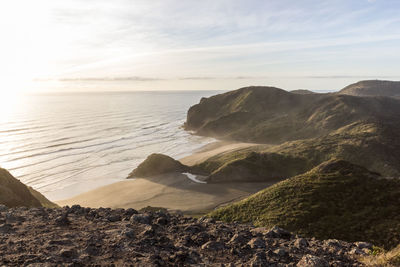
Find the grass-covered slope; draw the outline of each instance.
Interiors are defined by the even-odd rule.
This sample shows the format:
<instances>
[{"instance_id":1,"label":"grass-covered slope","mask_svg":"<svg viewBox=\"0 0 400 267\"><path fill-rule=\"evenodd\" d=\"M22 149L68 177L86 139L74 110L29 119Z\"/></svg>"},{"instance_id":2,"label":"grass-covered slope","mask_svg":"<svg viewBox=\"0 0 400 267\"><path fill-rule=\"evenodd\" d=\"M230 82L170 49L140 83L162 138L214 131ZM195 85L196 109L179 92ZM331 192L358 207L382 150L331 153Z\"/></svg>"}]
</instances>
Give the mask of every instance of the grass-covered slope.
<instances>
[{"instance_id":1,"label":"grass-covered slope","mask_svg":"<svg viewBox=\"0 0 400 267\"><path fill-rule=\"evenodd\" d=\"M129 174L128 178L141 177L148 177L162 174L172 172L181 172L188 171L190 168L182 164L178 161L166 155L154 153L149 156L135 169Z\"/></svg>"},{"instance_id":2,"label":"grass-covered slope","mask_svg":"<svg viewBox=\"0 0 400 267\"><path fill-rule=\"evenodd\" d=\"M400 81L393 81L371 80L361 81L347 86L337 93L342 94L358 96L383 96L396 97L400 97Z\"/></svg>"},{"instance_id":3,"label":"grass-covered slope","mask_svg":"<svg viewBox=\"0 0 400 267\"><path fill-rule=\"evenodd\" d=\"M253 151L264 148L261 146L242 150L224 153L210 158L191 168L202 174L203 173L208 175L207 182L212 183L237 182L275 182L304 172L310 169L310 166L307 159L299 157L294 157L290 155L286 155L274 153L257 152Z\"/></svg>"},{"instance_id":4,"label":"grass-covered slope","mask_svg":"<svg viewBox=\"0 0 400 267\"><path fill-rule=\"evenodd\" d=\"M246 87L237 90L202 99L199 104L193 106L189 109L185 126L186 130L193 130L202 135L218 137L224 139L261 143L282 143L286 141L320 137L353 123L362 121L386 123L400 120L400 100L392 98L378 97L357 97L348 95L332 94L301 94L291 93L284 90L272 87Z\"/></svg>"},{"instance_id":5,"label":"grass-covered slope","mask_svg":"<svg viewBox=\"0 0 400 267\"><path fill-rule=\"evenodd\" d=\"M291 141L276 146L264 145L252 146L248 148L225 152L212 157L194 167L209 175L209 182L225 182L234 181L239 182L279 180L303 173L325 161L337 158L343 159L355 164L366 166L371 170L386 176L400 176L400 126L395 124L387 125L380 125L379 123L357 122L339 129L329 134L316 138Z\"/></svg>"},{"instance_id":6,"label":"grass-covered slope","mask_svg":"<svg viewBox=\"0 0 400 267\"><path fill-rule=\"evenodd\" d=\"M369 168L370 170L378 172L386 176L400 176L400 128L399 124L388 124L384 125L377 123L357 122L336 130L330 134L317 138L287 142L277 146L267 148L266 150L271 153L277 153L298 158L304 158L308 159L310 166L315 166L325 161L336 158L340 158L355 164L361 165Z\"/></svg>"},{"instance_id":7,"label":"grass-covered slope","mask_svg":"<svg viewBox=\"0 0 400 267\"><path fill-rule=\"evenodd\" d=\"M0 168L0 203L9 207L17 207L21 206L32 207L42 207L40 206L49 207L56 207L57 205L51 202L38 192L31 188L29 188L11 175L7 170Z\"/></svg>"},{"instance_id":8,"label":"grass-covered slope","mask_svg":"<svg viewBox=\"0 0 400 267\"><path fill-rule=\"evenodd\" d=\"M35 190L31 187L28 187L28 188L30 192L40 203L42 207L51 208L57 208L60 207L56 204L47 199L46 197L39 192Z\"/></svg>"},{"instance_id":9,"label":"grass-covered slope","mask_svg":"<svg viewBox=\"0 0 400 267\"><path fill-rule=\"evenodd\" d=\"M340 160L323 163L305 174L299 175L278 183L246 199L228 206L218 209L210 214L212 217L226 221L232 221L251 222L259 226L270 226L277 225L306 236L325 239L330 238L352 241L368 241L374 244L388 248L396 246L400 241L400 179L386 179L362 167Z\"/></svg>"},{"instance_id":10,"label":"grass-covered slope","mask_svg":"<svg viewBox=\"0 0 400 267\"><path fill-rule=\"evenodd\" d=\"M361 258L362 264L363 262L366 266L393 267L400 266L400 243L398 246L389 251L385 252L378 253L377 255L372 255L365 257Z\"/></svg>"}]
</instances>

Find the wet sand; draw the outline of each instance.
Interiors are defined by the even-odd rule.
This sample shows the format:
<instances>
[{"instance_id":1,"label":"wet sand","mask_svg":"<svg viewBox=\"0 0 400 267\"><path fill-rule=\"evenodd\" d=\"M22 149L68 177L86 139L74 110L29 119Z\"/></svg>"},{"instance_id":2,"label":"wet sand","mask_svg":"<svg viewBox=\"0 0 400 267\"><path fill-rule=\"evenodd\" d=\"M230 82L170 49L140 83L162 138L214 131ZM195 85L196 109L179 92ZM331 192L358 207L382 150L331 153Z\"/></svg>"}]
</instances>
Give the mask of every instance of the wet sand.
<instances>
[{"instance_id":1,"label":"wet sand","mask_svg":"<svg viewBox=\"0 0 400 267\"><path fill-rule=\"evenodd\" d=\"M139 178L126 180L101 187L79 195L75 197L57 202L60 206L77 204L88 207L96 208L100 207L121 208L133 208L138 209L149 206L158 207L163 207L173 210L180 210L185 213L200 213L208 211L230 202L242 199L258 191L271 185L271 183L235 183L209 184L197 183L189 179L186 175L179 173L172 173L149 178ZM184 158L179 161L187 165L193 165L202 162L208 158L228 151L245 148L256 145L247 143L237 143L217 142L207 146L193 155Z\"/></svg>"},{"instance_id":2,"label":"wet sand","mask_svg":"<svg viewBox=\"0 0 400 267\"><path fill-rule=\"evenodd\" d=\"M172 174L163 175L150 178L140 178L119 182L109 185L84 193L73 198L56 202L61 206L77 204L87 207L133 208L138 209L149 206L167 208L171 210L180 210L185 213L200 213L211 210L223 204L244 198L272 184L266 183L243 183L203 184L192 181L182 174L178 173L170 173Z\"/></svg>"}]
</instances>

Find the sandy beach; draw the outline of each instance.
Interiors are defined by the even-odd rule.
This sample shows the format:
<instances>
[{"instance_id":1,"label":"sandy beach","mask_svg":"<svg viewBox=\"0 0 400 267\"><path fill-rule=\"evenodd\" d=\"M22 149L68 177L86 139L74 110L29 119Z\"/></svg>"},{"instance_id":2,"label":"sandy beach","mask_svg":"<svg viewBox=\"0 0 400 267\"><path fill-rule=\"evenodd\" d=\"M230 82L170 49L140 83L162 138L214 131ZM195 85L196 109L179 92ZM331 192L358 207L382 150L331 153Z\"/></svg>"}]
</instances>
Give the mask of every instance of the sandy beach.
<instances>
[{"instance_id":1,"label":"sandy beach","mask_svg":"<svg viewBox=\"0 0 400 267\"><path fill-rule=\"evenodd\" d=\"M191 155L178 160L182 163L189 166L193 166L194 165L202 162L213 156L221 154L228 151L232 151L246 148L258 145L260 144L250 143L240 143L224 141L219 141L206 145L198 151Z\"/></svg>"},{"instance_id":2,"label":"sandy beach","mask_svg":"<svg viewBox=\"0 0 400 267\"><path fill-rule=\"evenodd\" d=\"M77 204L88 207L133 208L138 209L149 206L158 207L163 207L173 210L179 210L187 214L203 213L221 205L244 198L262 189L271 185L271 183L236 183L210 184L198 183L189 179L187 176L180 173L171 173L149 178L138 178L119 182L101 187L79 195L75 197L57 202L61 206ZM237 143L217 142L207 146L190 156L184 158L180 160L183 164L192 165L201 162L212 156L228 151L245 148L256 145L247 143Z\"/></svg>"}]
</instances>

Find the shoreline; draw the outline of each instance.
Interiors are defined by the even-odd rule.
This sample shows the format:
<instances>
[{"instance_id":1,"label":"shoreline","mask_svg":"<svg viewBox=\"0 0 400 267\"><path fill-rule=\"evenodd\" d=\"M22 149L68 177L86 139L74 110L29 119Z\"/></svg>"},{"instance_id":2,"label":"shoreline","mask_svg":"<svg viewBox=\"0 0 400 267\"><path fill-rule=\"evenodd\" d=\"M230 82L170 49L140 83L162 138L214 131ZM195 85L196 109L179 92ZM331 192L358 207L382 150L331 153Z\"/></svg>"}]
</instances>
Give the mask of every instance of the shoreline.
<instances>
[{"instance_id":1,"label":"shoreline","mask_svg":"<svg viewBox=\"0 0 400 267\"><path fill-rule=\"evenodd\" d=\"M260 144L252 143L237 142L225 141L217 140L217 141L207 144L202 147L191 155L178 159L181 163L190 166L192 166L202 162L211 157L227 152L259 145Z\"/></svg>"},{"instance_id":2,"label":"shoreline","mask_svg":"<svg viewBox=\"0 0 400 267\"><path fill-rule=\"evenodd\" d=\"M82 206L95 208L101 207L108 208L129 208L140 209L149 206L166 208L172 211L180 211L186 214L195 214L208 212L219 206L242 199L260 190L272 185L272 183L226 183L216 184L198 183L189 179L185 174L177 173L171 173L148 178L139 178L120 181L91 190L68 199L54 201L61 206L78 204ZM207 144L191 155L179 159L180 162L187 165L194 165L211 157L225 152L258 145L250 143L239 143L223 141L216 141L212 143Z\"/></svg>"},{"instance_id":3,"label":"shoreline","mask_svg":"<svg viewBox=\"0 0 400 267\"><path fill-rule=\"evenodd\" d=\"M121 177L114 177L113 174L107 175L103 175L96 179L83 179L77 182L74 182L61 188L46 192L42 192L50 201L56 202L71 198L73 198L77 196L104 186L110 185L118 182L125 181L128 175L135 167L132 167L127 170L125 175ZM183 158L190 157L195 154L201 151L207 150L209 145L213 144L217 144L222 141L215 140L203 144L201 141L198 145L198 147L192 148L192 150L184 153L180 153L181 156L177 156L178 160ZM151 152L149 152L147 156L151 154ZM145 160L145 158L142 159Z\"/></svg>"}]
</instances>

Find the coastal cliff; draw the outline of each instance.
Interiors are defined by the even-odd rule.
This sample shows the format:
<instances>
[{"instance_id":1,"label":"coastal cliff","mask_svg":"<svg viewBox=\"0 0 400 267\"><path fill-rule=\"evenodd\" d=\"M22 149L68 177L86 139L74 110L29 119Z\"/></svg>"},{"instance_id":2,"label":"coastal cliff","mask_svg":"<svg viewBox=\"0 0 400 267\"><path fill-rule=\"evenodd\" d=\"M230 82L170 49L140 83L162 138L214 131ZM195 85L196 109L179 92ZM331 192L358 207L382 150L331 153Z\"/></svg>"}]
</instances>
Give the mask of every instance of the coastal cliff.
<instances>
[{"instance_id":1,"label":"coastal cliff","mask_svg":"<svg viewBox=\"0 0 400 267\"><path fill-rule=\"evenodd\" d=\"M398 136L400 128L400 99L379 96L369 97L364 97L336 94L296 94L272 87L246 87L237 90L207 98L203 98L200 103L191 107L188 112L185 128L201 135L216 137L222 139L259 143L273 145L257 150L266 153L274 153L303 160L308 169L333 158L340 158L364 166L388 176L400 176L400 142Z\"/></svg>"},{"instance_id":2,"label":"coastal cliff","mask_svg":"<svg viewBox=\"0 0 400 267\"><path fill-rule=\"evenodd\" d=\"M247 87L202 99L199 104L193 106L189 109L185 126L187 130L195 131L197 134L238 141L261 143L278 144L288 141L320 137L357 122L364 122L389 124L400 119L400 100L392 98L372 97L358 97L347 95L325 94L297 94L273 87Z\"/></svg>"}]
</instances>

